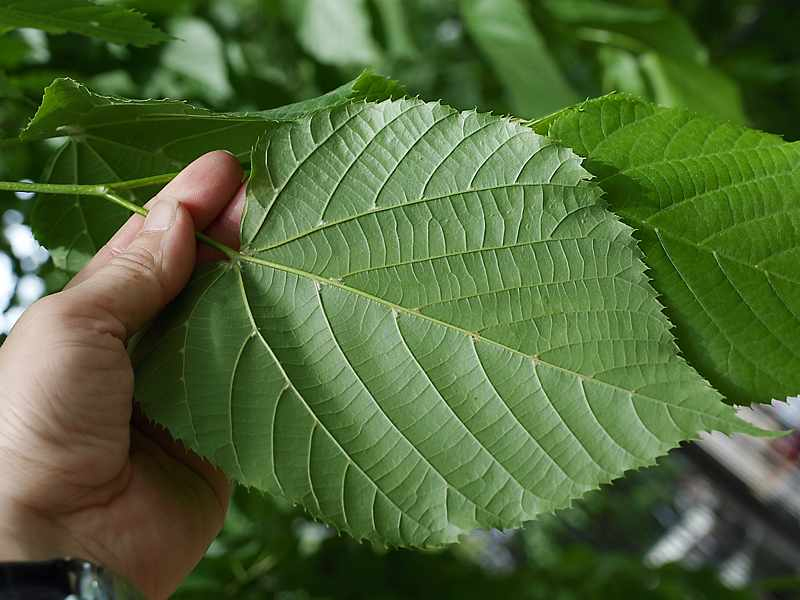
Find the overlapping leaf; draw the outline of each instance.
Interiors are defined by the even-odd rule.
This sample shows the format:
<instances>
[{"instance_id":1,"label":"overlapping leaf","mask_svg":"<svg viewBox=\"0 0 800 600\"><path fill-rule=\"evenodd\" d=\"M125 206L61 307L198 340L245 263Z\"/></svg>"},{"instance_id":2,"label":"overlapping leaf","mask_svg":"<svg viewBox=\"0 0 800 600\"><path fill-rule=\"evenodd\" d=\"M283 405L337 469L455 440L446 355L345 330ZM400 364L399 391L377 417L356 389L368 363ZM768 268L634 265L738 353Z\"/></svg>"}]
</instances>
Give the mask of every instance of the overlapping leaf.
<instances>
[{"instance_id":1,"label":"overlapping leaf","mask_svg":"<svg viewBox=\"0 0 800 600\"><path fill-rule=\"evenodd\" d=\"M141 14L129 9L117 6L101 5L89 0L0 0L0 31L11 28L35 28L57 34L71 32L94 37L110 42L140 46L148 46L169 40L170 36L159 30Z\"/></svg>"},{"instance_id":2,"label":"overlapping leaf","mask_svg":"<svg viewBox=\"0 0 800 600\"><path fill-rule=\"evenodd\" d=\"M134 100L97 95L71 79L59 79L46 89L41 107L21 136L28 140L65 136L69 138L56 153L45 174L45 180L54 183L106 183L163 174L178 170L202 153L216 149L226 149L243 159L249 156L250 148L266 128L278 122L294 119L314 111L355 99L381 99L402 94L402 89L395 81L365 72L353 81L325 95L306 101L266 111L246 113L216 113L176 100ZM71 272L77 271L101 247L128 216L125 210L91 197L69 196L39 196L32 215L32 223L37 239L49 249L57 266ZM131 194L131 199L142 203L151 197L153 189L143 188Z\"/></svg>"},{"instance_id":3,"label":"overlapping leaf","mask_svg":"<svg viewBox=\"0 0 800 600\"><path fill-rule=\"evenodd\" d=\"M599 177L612 209L639 232L648 265L677 328L679 342L691 363L731 400L738 403L767 402L800 393L800 144L784 142L781 138L681 110L658 108L645 102L619 95L591 101L538 126L589 159L588 168Z\"/></svg>"},{"instance_id":4,"label":"overlapping leaf","mask_svg":"<svg viewBox=\"0 0 800 600\"><path fill-rule=\"evenodd\" d=\"M511 527L561 506L629 469L649 464L668 449L701 430L752 431L676 353L669 325L647 279L631 230L598 204L599 191L572 152L512 121L412 100L379 103L353 103L270 129L254 150L240 254L232 262L206 268L142 339L135 350L137 397L146 413L242 483L283 496L351 535L383 544L425 546L445 543L476 527Z\"/></svg>"}]
</instances>

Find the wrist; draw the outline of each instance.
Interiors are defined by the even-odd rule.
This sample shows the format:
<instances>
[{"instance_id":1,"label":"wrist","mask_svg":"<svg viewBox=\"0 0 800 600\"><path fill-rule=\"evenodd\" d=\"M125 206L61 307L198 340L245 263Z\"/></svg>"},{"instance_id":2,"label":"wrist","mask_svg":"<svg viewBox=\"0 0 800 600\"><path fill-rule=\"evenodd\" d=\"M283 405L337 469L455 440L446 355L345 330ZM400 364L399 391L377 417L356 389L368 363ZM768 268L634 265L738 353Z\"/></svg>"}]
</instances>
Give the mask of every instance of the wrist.
<instances>
[{"instance_id":1,"label":"wrist","mask_svg":"<svg viewBox=\"0 0 800 600\"><path fill-rule=\"evenodd\" d=\"M0 483L0 562L21 561L38 561L69 556L84 557L69 548L67 530L53 518L26 503L27 496L26 476L32 469L30 464L20 459L16 451L9 446L16 443L17 447L25 445L19 443L19 436L14 427L10 427L7 415L0 414L0 471L5 475ZM1 406L12 406L11 402L0 393Z\"/></svg>"},{"instance_id":2,"label":"wrist","mask_svg":"<svg viewBox=\"0 0 800 600\"><path fill-rule=\"evenodd\" d=\"M13 502L0 500L0 561L33 561L74 556L81 558L89 558L76 553L67 542L69 538L65 530L53 521Z\"/></svg>"}]
</instances>

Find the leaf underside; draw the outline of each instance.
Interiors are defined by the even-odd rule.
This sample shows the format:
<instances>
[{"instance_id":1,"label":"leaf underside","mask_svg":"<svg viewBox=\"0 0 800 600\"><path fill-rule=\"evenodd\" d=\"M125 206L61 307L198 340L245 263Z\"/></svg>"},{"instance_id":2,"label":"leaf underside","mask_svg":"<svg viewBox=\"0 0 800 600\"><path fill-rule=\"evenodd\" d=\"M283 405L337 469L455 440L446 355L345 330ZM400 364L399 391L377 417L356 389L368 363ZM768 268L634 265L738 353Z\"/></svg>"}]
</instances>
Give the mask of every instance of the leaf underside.
<instances>
[{"instance_id":1,"label":"leaf underside","mask_svg":"<svg viewBox=\"0 0 800 600\"><path fill-rule=\"evenodd\" d=\"M637 231L655 284L677 329L679 342L689 361L730 400L740 405L782 399L800 392L800 164L800 146L777 137L678 109L665 109L625 96L612 96L589 102L555 120L549 127L550 134L589 159L586 167L597 176L612 209Z\"/></svg>"},{"instance_id":2,"label":"leaf underside","mask_svg":"<svg viewBox=\"0 0 800 600\"><path fill-rule=\"evenodd\" d=\"M67 140L55 154L45 173L45 182L90 184L129 180L178 171L204 152L223 148L246 160L254 143L267 127L355 99L380 100L402 94L402 88L394 81L369 73L364 73L356 79L321 97L267 111L244 113L216 113L176 100L134 100L98 95L71 79L59 79L46 89L42 104L34 118L21 135L22 139L31 140L68 136ZM37 240L48 248L57 267L75 273L94 255L129 216L124 209L93 197L39 195L31 219ZM141 204L148 200L156 190L152 188L144 188L128 193L130 199Z\"/></svg>"},{"instance_id":3,"label":"leaf underside","mask_svg":"<svg viewBox=\"0 0 800 600\"><path fill-rule=\"evenodd\" d=\"M300 503L313 515L361 539L394 546L433 546L457 540L459 535L477 527L511 527L558 508L629 469L652 464L659 455L702 430L752 431L677 354L669 326L646 276L631 230L598 204L599 192L573 152L509 120L412 100L349 104L270 129L254 150L240 254L237 260L204 268L135 347L137 398L148 415L242 483Z\"/></svg>"},{"instance_id":4,"label":"leaf underside","mask_svg":"<svg viewBox=\"0 0 800 600\"><path fill-rule=\"evenodd\" d=\"M123 7L97 4L88 0L0 0L0 28L36 28L55 34L71 32L98 38L108 42L144 47L170 40L170 36L157 28L140 13Z\"/></svg>"}]
</instances>

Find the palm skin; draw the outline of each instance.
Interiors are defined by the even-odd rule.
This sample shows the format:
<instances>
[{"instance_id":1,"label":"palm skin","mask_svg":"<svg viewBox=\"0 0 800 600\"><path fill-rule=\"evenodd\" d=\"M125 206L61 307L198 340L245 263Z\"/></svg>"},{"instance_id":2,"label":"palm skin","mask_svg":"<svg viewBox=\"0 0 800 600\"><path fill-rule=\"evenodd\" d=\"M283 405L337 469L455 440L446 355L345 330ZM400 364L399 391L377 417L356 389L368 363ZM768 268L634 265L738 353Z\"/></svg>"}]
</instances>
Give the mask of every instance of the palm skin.
<instances>
[{"instance_id":1,"label":"palm skin","mask_svg":"<svg viewBox=\"0 0 800 600\"><path fill-rule=\"evenodd\" d=\"M63 292L38 301L24 314L0 350L0 538L0 560L27 560L71 556L93 560L128 578L150 598L166 598L203 555L206 548L223 524L230 487L223 475L135 413L133 406L134 373L126 348L127 339L158 313L186 284L196 261L213 258L207 247L196 250L194 231L204 229L225 243L235 246L242 199L241 170L233 156L215 151L193 162L151 202L151 213L163 214L143 229L143 218L134 216Z\"/></svg>"}]
</instances>

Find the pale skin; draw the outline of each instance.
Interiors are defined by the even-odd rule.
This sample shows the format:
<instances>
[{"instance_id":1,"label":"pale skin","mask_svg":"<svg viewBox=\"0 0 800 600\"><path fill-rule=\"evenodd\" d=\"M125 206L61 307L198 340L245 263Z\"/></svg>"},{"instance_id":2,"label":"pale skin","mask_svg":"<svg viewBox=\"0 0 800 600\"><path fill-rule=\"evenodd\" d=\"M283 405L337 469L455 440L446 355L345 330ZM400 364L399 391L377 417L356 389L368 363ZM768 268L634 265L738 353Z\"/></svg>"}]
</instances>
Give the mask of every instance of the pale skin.
<instances>
[{"instance_id":1,"label":"pale skin","mask_svg":"<svg viewBox=\"0 0 800 600\"><path fill-rule=\"evenodd\" d=\"M187 167L148 204L149 217L133 216L62 292L38 301L24 313L0 351L0 561L37 560L68 556L93 560L130 579L149 599L167 598L199 560L222 526L231 488L225 476L145 420L133 407L134 372L125 346L130 337L154 317L184 288L197 261L218 259L221 255L195 242L195 231L203 231L229 246L236 247L243 200L242 170L235 158L224 152L210 152Z\"/></svg>"}]
</instances>

